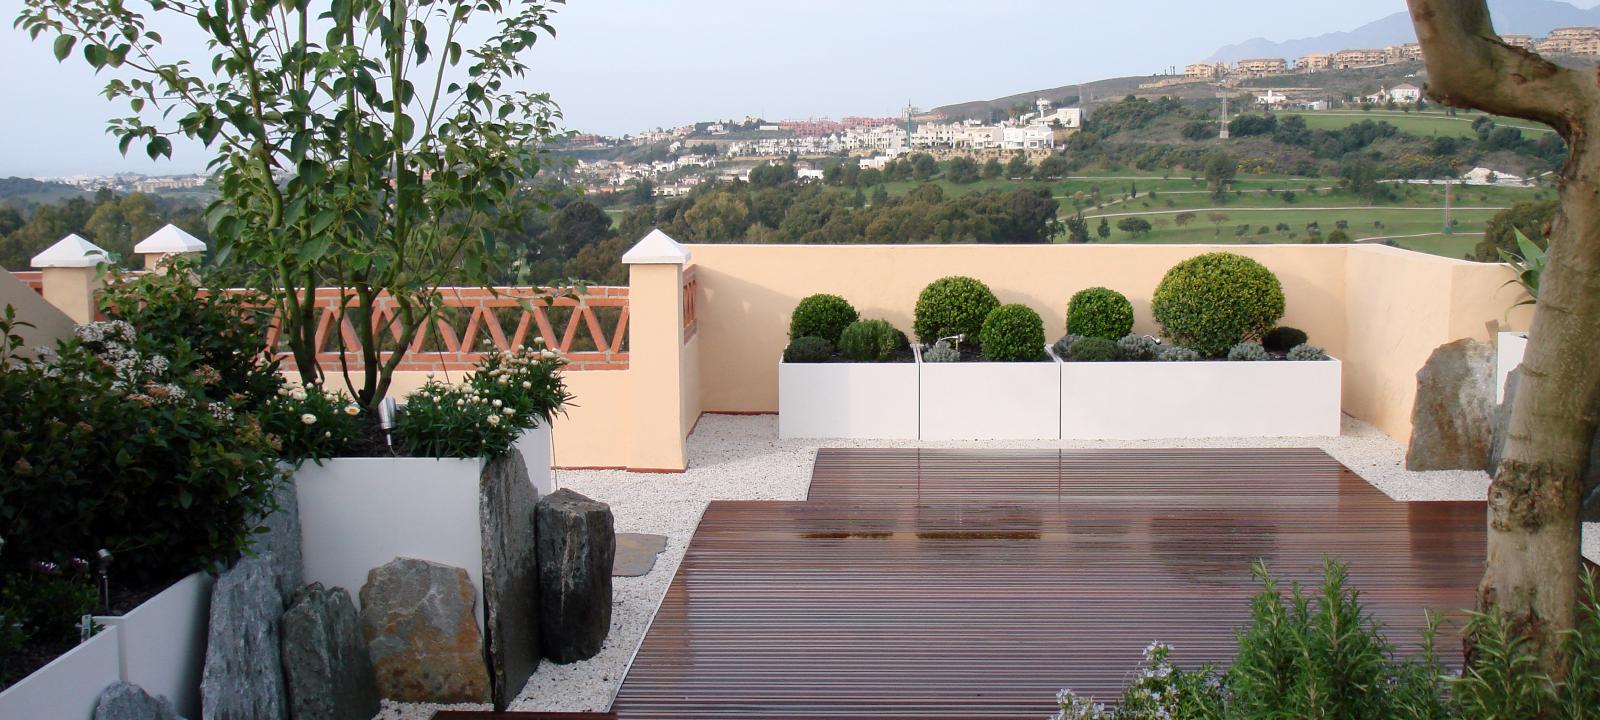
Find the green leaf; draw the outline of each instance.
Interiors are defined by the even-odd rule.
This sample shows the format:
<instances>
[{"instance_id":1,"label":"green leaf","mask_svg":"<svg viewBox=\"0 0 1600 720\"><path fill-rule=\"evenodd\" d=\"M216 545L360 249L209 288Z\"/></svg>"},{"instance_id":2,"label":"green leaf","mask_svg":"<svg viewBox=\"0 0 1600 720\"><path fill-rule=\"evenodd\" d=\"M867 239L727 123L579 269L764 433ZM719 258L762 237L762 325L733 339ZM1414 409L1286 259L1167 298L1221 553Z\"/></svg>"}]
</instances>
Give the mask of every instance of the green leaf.
<instances>
[{"instance_id":1,"label":"green leaf","mask_svg":"<svg viewBox=\"0 0 1600 720\"><path fill-rule=\"evenodd\" d=\"M67 35L62 35L55 40L53 48L55 56L58 61L63 61L71 52L76 42L74 37Z\"/></svg>"},{"instance_id":2,"label":"green leaf","mask_svg":"<svg viewBox=\"0 0 1600 720\"><path fill-rule=\"evenodd\" d=\"M318 235L300 247L297 258L303 263L311 263L321 258L328 250L331 244L331 236L325 235Z\"/></svg>"}]
</instances>

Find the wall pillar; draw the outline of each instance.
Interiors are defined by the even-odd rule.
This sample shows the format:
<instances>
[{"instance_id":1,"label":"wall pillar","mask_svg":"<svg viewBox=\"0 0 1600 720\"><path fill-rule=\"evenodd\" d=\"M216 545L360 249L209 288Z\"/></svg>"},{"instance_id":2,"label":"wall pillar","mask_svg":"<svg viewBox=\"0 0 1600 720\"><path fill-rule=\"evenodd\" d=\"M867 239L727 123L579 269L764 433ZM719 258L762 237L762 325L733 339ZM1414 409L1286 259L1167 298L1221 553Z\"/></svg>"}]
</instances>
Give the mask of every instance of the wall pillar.
<instances>
[{"instance_id":1,"label":"wall pillar","mask_svg":"<svg viewBox=\"0 0 1600 720\"><path fill-rule=\"evenodd\" d=\"M689 251L658 229L653 231L622 256L622 262L629 266L629 388L630 410L627 429L629 440L627 470L649 472L680 472L687 469L684 417L686 390L682 381L684 366L683 269L691 257Z\"/></svg>"},{"instance_id":2,"label":"wall pillar","mask_svg":"<svg viewBox=\"0 0 1600 720\"><path fill-rule=\"evenodd\" d=\"M197 260L207 248L206 244L175 225L168 224L134 246L133 252L143 256L144 268L148 271L158 271L160 262L170 256L176 256Z\"/></svg>"},{"instance_id":3,"label":"wall pillar","mask_svg":"<svg viewBox=\"0 0 1600 720\"><path fill-rule=\"evenodd\" d=\"M99 265L109 261L109 253L75 234L70 234L31 259L31 266L42 271L42 294L45 300L60 310L74 322L81 324L93 321L98 313L97 296L102 286Z\"/></svg>"}]
</instances>

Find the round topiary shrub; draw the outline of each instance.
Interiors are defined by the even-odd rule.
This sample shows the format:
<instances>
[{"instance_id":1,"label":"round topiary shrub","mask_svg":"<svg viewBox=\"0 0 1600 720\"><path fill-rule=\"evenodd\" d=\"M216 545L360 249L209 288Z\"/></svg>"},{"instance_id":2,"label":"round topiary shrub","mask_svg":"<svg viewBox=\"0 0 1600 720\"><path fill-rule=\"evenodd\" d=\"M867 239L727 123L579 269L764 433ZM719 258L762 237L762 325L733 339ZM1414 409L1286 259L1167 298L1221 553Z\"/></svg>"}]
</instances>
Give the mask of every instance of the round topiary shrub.
<instances>
[{"instance_id":1,"label":"round topiary shrub","mask_svg":"<svg viewBox=\"0 0 1600 720\"><path fill-rule=\"evenodd\" d=\"M935 281L923 289L914 309L914 332L922 342L933 342L943 337L965 335L968 341L981 345L980 331L986 318L1001 304L993 293L983 282L969 277L951 276Z\"/></svg>"},{"instance_id":2,"label":"round topiary shrub","mask_svg":"<svg viewBox=\"0 0 1600 720\"><path fill-rule=\"evenodd\" d=\"M1001 362L1037 361L1044 358L1046 343L1042 318L1032 309L1020 304L1011 304L997 308L984 320L979 335L981 352L986 360Z\"/></svg>"},{"instance_id":3,"label":"round topiary shrub","mask_svg":"<svg viewBox=\"0 0 1600 720\"><path fill-rule=\"evenodd\" d=\"M1308 341L1308 336L1304 331L1291 327L1275 327L1263 335L1262 344L1267 351L1279 353L1286 353L1291 349Z\"/></svg>"},{"instance_id":4,"label":"round topiary shrub","mask_svg":"<svg viewBox=\"0 0 1600 720\"><path fill-rule=\"evenodd\" d=\"M1067 309L1067 333L1074 335L1100 337L1115 341L1130 334L1134 323L1133 308L1130 301L1121 293L1102 287L1094 287L1080 291L1072 296Z\"/></svg>"},{"instance_id":5,"label":"round topiary shrub","mask_svg":"<svg viewBox=\"0 0 1600 720\"><path fill-rule=\"evenodd\" d=\"M1075 362L1116 362L1122 359L1121 352L1114 341L1099 337L1086 337L1073 344L1069 350L1069 357L1063 359Z\"/></svg>"},{"instance_id":6,"label":"round topiary shrub","mask_svg":"<svg viewBox=\"0 0 1600 720\"><path fill-rule=\"evenodd\" d=\"M862 320L849 325L841 335L838 347L839 352L846 358L858 362L882 362L890 360L896 352L907 346L908 342L904 334L887 321L881 320Z\"/></svg>"},{"instance_id":7,"label":"round topiary shrub","mask_svg":"<svg viewBox=\"0 0 1600 720\"><path fill-rule=\"evenodd\" d=\"M1266 361L1272 359L1260 343L1248 342L1237 344L1230 349L1226 358L1231 361Z\"/></svg>"},{"instance_id":8,"label":"round topiary shrub","mask_svg":"<svg viewBox=\"0 0 1600 720\"><path fill-rule=\"evenodd\" d=\"M789 336L791 340L807 337L821 338L832 344L837 344L844 329L859 319L858 313L849 302L838 296L829 294L814 294L803 299L798 303L791 317Z\"/></svg>"},{"instance_id":9,"label":"round topiary shrub","mask_svg":"<svg viewBox=\"0 0 1600 720\"><path fill-rule=\"evenodd\" d=\"M827 361L832 357L834 350L833 344L822 338L809 336L794 339L784 351L783 358L785 362L794 363L818 363Z\"/></svg>"},{"instance_id":10,"label":"round topiary shrub","mask_svg":"<svg viewBox=\"0 0 1600 720\"><path fill-rule=\"evenodd\" d=\"M1197 256L1176 265L1168 271L1153 295L1152 309L1167 338L1209 357L1224 356L1234 345L1261 337L1284 313L1285 302L1281 284L1272 272L1254 260L1236 254L1219 252Z\"/></svg>"}]
</instances>

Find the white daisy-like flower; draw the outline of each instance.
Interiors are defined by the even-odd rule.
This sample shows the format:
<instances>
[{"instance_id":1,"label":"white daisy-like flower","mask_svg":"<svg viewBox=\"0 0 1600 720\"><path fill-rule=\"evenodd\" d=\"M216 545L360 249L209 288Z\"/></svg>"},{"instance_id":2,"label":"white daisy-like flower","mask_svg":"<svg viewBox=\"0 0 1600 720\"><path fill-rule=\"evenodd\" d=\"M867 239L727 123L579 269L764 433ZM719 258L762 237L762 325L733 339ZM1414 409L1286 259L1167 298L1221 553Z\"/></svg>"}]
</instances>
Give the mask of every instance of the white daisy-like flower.
<instances>
[{"instance_id":1,"label":"white daisy-like flower","mask_svg":"<svg viewBox=\"0 0 1600 720\"><path fill-rule=\"evenodd\" d=\"M530 381L523 381L521 384L522 388L527 389L531 389L532 385Z\"/></svg>"},{"instance_id":2,"label":"white daisy-like flower","mask_svg":"<svg viewBox=\"0 0 1600 720\"><path fill-rule=\"evenodd\" d=\"M317 423L317 417L313 414L307 413L301 415L300 420L306 425L311 425Z\"/></svg>"},{"instance_id":3,"label":"white daisy-like flower","mask_svg":"<svg viewBox=\"0 0 1600 720\"><path fill-rule=\"evenodd\" d=\"M502 414L509 416L515 415L516 411L512 408L505 408L502 410Z\"/></svg>"},{"instance_id":4,"label":"white daisy-like flower","mask_svg":"<svg viewBox=\"0 0 1600 720\"><path fill-rule=\"evenodd\" d=\"M498 399L494 399L491 403L493 407L498 408L502 406L503 404L502 400Z\"/></svg>"},{"instance_id":5,"label":"white daisy-like flower","mask_svg":"<svg viewBox=\"0 0 1600 720\"><path fill-rule=\"evenodd\" d=\"M297 388L291 391L291 396L294 401L303 401L307 399L307 393L302 389Z\"/></svg>"},{"instance_id":6,"label":"white daisy-like flower","mask_svg":"<svg viewBox=\"0 0 1600 720\"><path fill-rule=\"evenodd\" d=\"M500 417L498 416L492 415L487 418L488 423L492 426L497 426L500 422Z\"/></svg>"},{"instance_id":7,"label":"white daisy-like flower","mask_svg":"<svg viewBox=\"0 0 1600 720\"><path fill-rule=\"evenodd\" d=\"M360 407L354 403L349 403L344 409L345 414L352 416L357 416L360 412Z\"/></svg>"}]
</instances>

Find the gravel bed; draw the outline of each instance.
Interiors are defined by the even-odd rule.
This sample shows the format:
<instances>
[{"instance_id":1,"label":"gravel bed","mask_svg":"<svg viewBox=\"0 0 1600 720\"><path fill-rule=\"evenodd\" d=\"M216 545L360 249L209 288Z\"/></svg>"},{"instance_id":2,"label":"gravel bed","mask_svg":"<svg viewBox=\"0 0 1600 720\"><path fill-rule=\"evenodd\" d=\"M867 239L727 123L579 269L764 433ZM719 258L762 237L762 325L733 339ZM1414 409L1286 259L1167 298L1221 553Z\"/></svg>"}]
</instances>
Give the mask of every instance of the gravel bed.
<instances>
[{"instance_id":1,"label":"gravel bed","mask_svg":"<svg viewBox=\"0 0 1600 720\"><path fill-rule=\"evenodd\" d=\"M1008 441L956 442L816 440L779 440L776 415L748 416L703 415L689 442L689 471L681 474L634 474L618 471L556 471L556 484L611 504L618 532L656 533L668 537L667 546L651 573L639 578L616 578L612 627L601 653L594 658L569 665L541 664L510 709L534 711L607 711L709 501L715 500L804 500L808 489L812 461L818 447L1091 448L1319 447L1391 497L1403 501L1483 500L1490 481L1481 471L1411 472L1404 470L1404 447L1369 424L1346 416L1340 438L1164 440L1148 441ZM427 720L438 706L387 703L378 717L384 720ZM1585 524L1584 551L1592 559L1600 558L1600 526Z\"/></svg>"}]
</instances>

